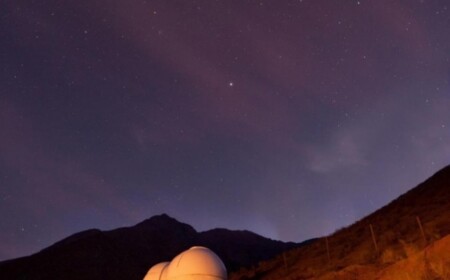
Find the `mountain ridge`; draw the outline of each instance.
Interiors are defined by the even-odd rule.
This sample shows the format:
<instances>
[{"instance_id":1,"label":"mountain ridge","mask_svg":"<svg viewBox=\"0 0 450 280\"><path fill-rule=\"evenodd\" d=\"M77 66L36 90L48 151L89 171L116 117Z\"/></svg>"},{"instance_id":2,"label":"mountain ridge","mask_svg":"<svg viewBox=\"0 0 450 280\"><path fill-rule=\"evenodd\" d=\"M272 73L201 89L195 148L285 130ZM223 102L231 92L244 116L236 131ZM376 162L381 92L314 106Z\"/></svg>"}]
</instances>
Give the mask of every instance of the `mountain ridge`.
<instances>
[{"instance_id":1,"label":"mountain ridge","mask_svg":"<svg viewBox=\"0 0 450 280\"><path fill-rule=\"evenodd\" d=\"M286 250L301 245L296 243L286 243L269 239L248 231L236 231L220 228L198 232L191 226L181 222L165 214L160 214L145 220L133 226L104 231L97 229L90 229L73 234L30 256L0 262L0 279L83 279L87 280L100 279L142 279L149 268L158 262L170 260L179 253L195 245L209 247L221 257L230 272L241 267L254 265L263 260L268 259Z\"/></svg>"}]
</instances>

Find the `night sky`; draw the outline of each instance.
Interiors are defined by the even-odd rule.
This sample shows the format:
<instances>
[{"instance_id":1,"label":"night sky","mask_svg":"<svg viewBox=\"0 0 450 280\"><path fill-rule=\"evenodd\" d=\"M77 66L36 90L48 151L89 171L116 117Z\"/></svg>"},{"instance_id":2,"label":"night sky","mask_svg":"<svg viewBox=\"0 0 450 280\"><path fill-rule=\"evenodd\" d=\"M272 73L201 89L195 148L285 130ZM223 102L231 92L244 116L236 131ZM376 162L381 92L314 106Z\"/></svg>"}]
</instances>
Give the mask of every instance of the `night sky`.
<instances>
[{"instance_id":1,"label":"night sky","mask_svg":"<svg viewBox=\"0 0 450 280\"><path fill-rule=\"evenodd\" d=\"M157 214L166 213L201 230L214 228L247 229L271 238L287 241L299 241L328 234L361 218L410 189L450 162L450 3L445 0L299 0L295 1L131 0L3 0L0 4L0 260L31 254L73 233L90 228L110 229L131 225Z\"/></svg>"}]
</instances>

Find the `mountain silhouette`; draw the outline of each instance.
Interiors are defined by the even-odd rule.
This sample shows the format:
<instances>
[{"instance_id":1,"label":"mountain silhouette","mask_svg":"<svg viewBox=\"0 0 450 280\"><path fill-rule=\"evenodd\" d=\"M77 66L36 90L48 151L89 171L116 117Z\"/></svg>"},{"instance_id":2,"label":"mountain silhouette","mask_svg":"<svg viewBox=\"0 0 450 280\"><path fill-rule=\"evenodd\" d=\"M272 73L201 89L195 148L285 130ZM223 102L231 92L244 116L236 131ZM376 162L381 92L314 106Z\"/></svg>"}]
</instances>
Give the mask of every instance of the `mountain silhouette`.
<instances>
[{"instance_id":1,"label":"mountain silhouette","mask_svg":"<svg viewBox=\"0 0 450 280\"><path fill-rule=\"evenodd\" d=\"M63 279L67 280L78 279L86 280L105 279L142 280L149 268L160 261L168 261L181 252L195 245L210 247L223 260L229 272L242 267L255 265L260 261L271 258L284 251L300 245L293 243L285 243L268 239L248 231L233 231L225 229L216 229L198 233L192 226L180 222L166 214L162 214L148 219L132 227L121 228L109 231L104 231L93 229L74 234L33 255L0 263L0 279Z\"/></svg>"},{"instance_id":2,"label":"mountain silhouette","mask_svg":"<svg viewBox=\"0 0 450 280\"><path fill-rule=\"evenodd\" d=\"M339 230L327 237L319 238L304 246L290 250L271 260L263 262L258 266L253 268L240 270L228 277L232 280L251 279L307 279L311 280L386 279L450 279L450 166L447 166L425 181L385 206L350 226Z\"/></svg>"}]
</instances>

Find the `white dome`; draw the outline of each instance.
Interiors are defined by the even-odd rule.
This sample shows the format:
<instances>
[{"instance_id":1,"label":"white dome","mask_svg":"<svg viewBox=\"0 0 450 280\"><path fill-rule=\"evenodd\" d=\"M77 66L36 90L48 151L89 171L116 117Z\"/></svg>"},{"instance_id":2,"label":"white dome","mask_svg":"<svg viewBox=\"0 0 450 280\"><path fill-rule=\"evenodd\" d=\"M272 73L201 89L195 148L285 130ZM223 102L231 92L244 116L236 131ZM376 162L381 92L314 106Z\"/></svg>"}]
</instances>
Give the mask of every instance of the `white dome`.
<instances>
[{"instance_id":1,"label":"white dome","mask_svg":"<svg viewBox=\"0 0 450 280\"><path fill-rule=\"evenodd\" d=\"M213 252L207 248L203 247L192 247L192 248L180 254L173 259L167 269L167 280L227 280L227 275L226 269L220 258Z\"/></svg>"},{"instance_id":2,"label":"white dome","mask_svg":"<svg viewBox=\"0 0 450 280\"><path fill-rule=\"evenodd\" d=\"M165 273L169 264L169 262L161 262L163 263L159 263L150 268L150 270L149 270L144 278L144 280L160 280L167 279L162 277Z\"/></svg>"}]
</instances>

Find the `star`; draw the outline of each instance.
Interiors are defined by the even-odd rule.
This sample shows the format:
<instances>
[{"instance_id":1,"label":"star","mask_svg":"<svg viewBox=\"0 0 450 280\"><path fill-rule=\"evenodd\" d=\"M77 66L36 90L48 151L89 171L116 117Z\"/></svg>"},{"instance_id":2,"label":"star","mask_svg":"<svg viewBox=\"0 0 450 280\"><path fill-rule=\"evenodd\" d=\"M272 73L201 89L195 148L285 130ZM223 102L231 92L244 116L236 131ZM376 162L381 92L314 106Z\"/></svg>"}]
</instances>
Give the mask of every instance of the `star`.
<instances>
[{"instance_id":1,"label":"star","mask_svg":"<svg viewBox=\"0 0 450 280\"><path fill-rule=\"evenodd\" d=\"M228 83L229 87L233 87L234 86L234 82L232 81L231 81Z\"/></svg>"}]
</instances>

